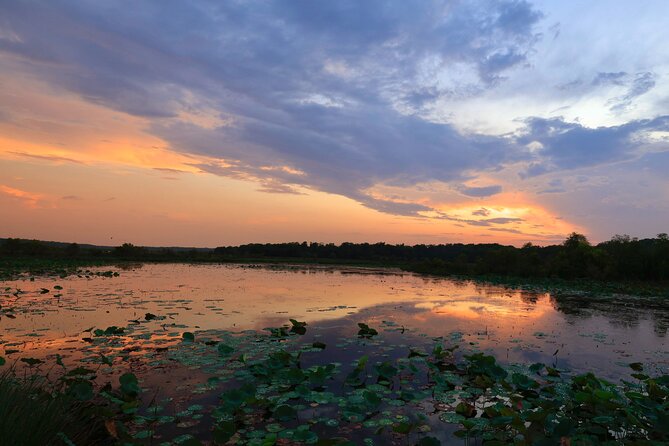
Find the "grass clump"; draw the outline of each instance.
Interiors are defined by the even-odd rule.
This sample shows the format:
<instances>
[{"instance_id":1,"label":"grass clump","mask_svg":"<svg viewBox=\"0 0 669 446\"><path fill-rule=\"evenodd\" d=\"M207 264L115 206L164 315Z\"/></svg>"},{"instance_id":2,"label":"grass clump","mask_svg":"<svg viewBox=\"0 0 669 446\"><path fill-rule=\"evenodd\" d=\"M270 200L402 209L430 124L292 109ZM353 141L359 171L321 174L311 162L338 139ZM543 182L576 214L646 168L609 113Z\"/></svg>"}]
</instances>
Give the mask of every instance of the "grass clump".
<instances>
[{"instance_id":1,"label":"grass clump","mask_svg":"<svg viewBox=\"0 0 669 446\"><path fill-rule=\"evenodd\" d=\"M20 377L16 376L11 369L0 374L0 443L14 446L55 445L109 445L108 437L99 418L95 416L93 405L77 400L74 396L48 389L48 383L38 376Z\"/></svg>"}]
</instances>

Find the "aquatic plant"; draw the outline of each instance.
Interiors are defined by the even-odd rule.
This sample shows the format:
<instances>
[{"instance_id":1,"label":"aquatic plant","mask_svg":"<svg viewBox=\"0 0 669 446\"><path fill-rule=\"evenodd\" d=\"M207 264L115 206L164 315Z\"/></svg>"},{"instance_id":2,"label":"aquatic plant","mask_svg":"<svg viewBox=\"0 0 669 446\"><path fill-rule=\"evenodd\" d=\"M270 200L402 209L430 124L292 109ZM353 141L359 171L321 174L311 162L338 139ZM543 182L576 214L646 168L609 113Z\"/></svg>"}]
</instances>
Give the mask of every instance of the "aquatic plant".
<instances>
[{"instance_id":1,"label":"aquatic plant","mask_svg":"<svg viewBox=\"0 0 669 446\"><path fill-rule=\"evenodd\" d=\"M154 397L149 402L139 378L131 372L120 373L117 386L99 384L100 370L84 366L66 369L59 357L56 362L63 368L55 386L48 390L46 380L39 389L6 373L0 382L0 415L25 416L28 418L17 423L17 430L32 429L27 415L18 415L21 411L44 411L46 417L54 423L45 425L43 435L52 437L60 432L77 445L69 427L63 424L67 417L83 414L96 419L95 426L104 426L106 434L120 444L149 444L162 439L166 444L199 444L206 439L221 444L417 444L423 446L453 442L457 437L486 445L665 444L669 441L669 375L654 376L645 373L642 363L630 363L633 381L612 383L590 373L575 375L538 362L530 365L502 365L493 356L474 351L460 353L457 342L449 346L442 337L408 345L392 343L392 333L402 336L405 331L391 324L384 325L388 337L363 322L357 325L362 332L341 341L352 349L366 349L368 353L347 364L330 362L325 343L313 342L307 336L306 323L290 320L291 325L273 328L266 334L248 331L236 334L225 332L183 332L182 341L172 344L159 354L192 370L201 368L211 375L202 391L220 392L217 404L209 409L197 404L172 415ZM131 333L132 327L120 332L117 327L99 337L96 346L112 345ZM16 392L41 395L39 398L22 398L16 414L8 402L17 398ZM202 428L185 434L169 434L169 426L201 426ZM100 362L112 366L114 357L102 355ZM87 408L86 411L72 411L72 407ZM27 366L42 367L41 361Z\"/></svg>"}]
</instances>

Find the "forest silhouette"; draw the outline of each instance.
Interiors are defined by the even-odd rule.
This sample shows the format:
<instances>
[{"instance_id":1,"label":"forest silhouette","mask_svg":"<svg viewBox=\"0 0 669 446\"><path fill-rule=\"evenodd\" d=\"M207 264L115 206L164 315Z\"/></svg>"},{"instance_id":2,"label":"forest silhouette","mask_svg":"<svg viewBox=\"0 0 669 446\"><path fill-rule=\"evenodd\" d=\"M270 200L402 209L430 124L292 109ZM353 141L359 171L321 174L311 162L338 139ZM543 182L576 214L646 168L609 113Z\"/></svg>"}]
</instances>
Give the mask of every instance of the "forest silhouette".
<instances>
[{"instance_id":1,"label":"forest silhouette","mask_svg":"<svg viewBox=\"0 0 669 446\"><path fill-rule=\"evenodd\" d=\"M413 245L378 243L351 243L333 244L298 242L288 243L250 244L212 248L161 248L136 246L128 243L115 247L107 247L11 238L0 240L0 258L6 265L16 261L33 259L48 260L107 262L119 261L160 262L296 262L359 264L386 266L398 266L415 272L444 275L480 276L485 275L516 277L608 280L623 281L669 281L669 235L663 233L654 238L640 239L624 235L616 235L611 240L592 245L583 234L572 233L560 245L538 246L528 243L521 247L496 244L423 244Z\"/></svg>"}]
</instances>

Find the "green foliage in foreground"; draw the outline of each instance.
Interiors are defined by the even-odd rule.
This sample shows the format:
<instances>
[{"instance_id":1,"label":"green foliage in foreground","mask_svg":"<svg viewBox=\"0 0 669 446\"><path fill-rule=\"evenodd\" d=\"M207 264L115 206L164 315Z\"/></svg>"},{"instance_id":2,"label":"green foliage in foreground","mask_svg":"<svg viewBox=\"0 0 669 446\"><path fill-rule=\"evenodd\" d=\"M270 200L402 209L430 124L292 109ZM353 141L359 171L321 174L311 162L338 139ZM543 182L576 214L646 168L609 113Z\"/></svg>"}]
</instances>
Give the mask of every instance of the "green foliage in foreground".
<instances>
[{"instance_id":1,"label":"green foliage in foreground","mask_svg":"<svg viewBox=\"0 0 669 446\"><path fill-rule=\"evenodd\" d=\"M303 444L330 445L372 444L397 444L438 445L459 438L487 445L599 445L603 444L658 445L669 443L669 375L650 377L639 362L631 364L633 382L610 383L590 373L571 377L545 364L501 366L494 357L480 352L458 355L458 345L446 346L442 337L418 347L384 345L384 335L366 324L359 324L360 332L349 340L350 349L371 348L371 352L346 365L330 361L329 346L301 340L307 324L291 319L291 325L268 330L269 334L249 332L234 335L221 333L224 342L211 340L208 333L183 333L181 342L170 348L169 358L191 368L200 364L218 375L206 384L223 383L222 392L217 386L209 387L219 395L217 406L208 413L205 430L166 439L161 427L204 408L195 404L179 416L167 415L152 400L147 407L140 381L133 373L122 373L116 387L95 385L96 371L82 367L64 371L51 393L6 375L0 383L0 434L12 444L58 444L64 433L73 444L94 444L81 426L102 425L118 444L172 444L200 445L200 440L248 445ZM100 337L99 343L119 341L117 336ZM95 418L97 423L83 422L80 414Z\"/></svg>"},{"instance_id":2,"label":"green foliage in foreground","mask_svg":"<svg viewBox=\"0 0 669 446\"><path fill-rule=\"evenodd\" d=\"M92 386L88 380L68 388L56 389L48 388L52 385L35 376L19 379L10 372L4 372L0 377L0 444L18 446L51 445L97 445L112 444L97 413L97 408L82 401L92 397Z\"/></svg>"}]
</instances>

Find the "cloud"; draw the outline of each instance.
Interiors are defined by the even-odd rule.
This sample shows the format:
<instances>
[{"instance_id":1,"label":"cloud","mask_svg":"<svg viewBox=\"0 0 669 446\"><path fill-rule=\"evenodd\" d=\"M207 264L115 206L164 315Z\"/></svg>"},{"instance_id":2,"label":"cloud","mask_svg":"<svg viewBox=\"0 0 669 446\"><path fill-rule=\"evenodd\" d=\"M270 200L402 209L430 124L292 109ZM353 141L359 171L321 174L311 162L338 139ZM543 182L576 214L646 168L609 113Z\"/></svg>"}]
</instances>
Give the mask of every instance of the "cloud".
<instances>
[{"instance_id":1,"label":"cloud","mask_svg":"<svg viewBox=\"0 0 669 446\"><path fill-rule=\"evenodd\" d=\"M494 185L482 187L470 187L462 185L456 188L459 192L467 196L474 197L487 197L501 193L503 187L499 185Z\"/></svg>"},{"instance_id":2,"label":"cloud","mask_svg":"<svg viewBox=\"0 0 669 446\"><path fill-rule=\"evenodd\" d=\"M506 232L516 234L525 234L521 231L516 229L506 228L490 228L489 231Z\"/></svg>"},{"instance_id":3,"label":"cloud","mask_svg":"<svg viewBox=\"0 0 669 446\"><path fill-rule=\"evenodd\" d=\"M524 221L520 218L491 218L491 219L484 220L488 222L495 224L505 224Z\"/></svg>"},{"instance_id":4,"label":"cloud","mask_svg":"<svg viewBox=\"0 0 669 446\"><path fill-rule=\"evenodd\" d=\"M3 75L38 77L58 94L65 90L93 103L139 117L147 133L163 140L167 149L191 156L191 166L212 174L257 182L262 192L293 193L314 190L343 195L377 211L418 217L436 211L424 200L383 199L372 195L373 186L410 187L427 182L445 183L444 188L474 198L493 197L503 191L500 185L464 186L484 173L495 172L506 192L514 186L500 178L522 167L520 178L540 182L541 174L598 166L631 158L665 143L649 141L647 133L667 130L668 116L595 127L578 122L579 104L563 102L595 90L617 94L607 106L616 112L629 108L661 80L652 72L626 66L607 69L600 54L587 54L593 65L572 67L567 56L586 53L571 40L559 47L572 31L571 22L549 29L556 56L540 71L541 60L531 57L546 49L539 28L544 15L527 1L343 1L333 2L291 1L209 2L199 1L165 4L161 1L100 3L53 0L1 3L0 55L13 63L0 66ZM448 101L488 101L493 96L515 108L507 119L515 119L528 91L541 105L530 109L518 132L490 134L467 130L450 119L460 111ZM471 214L481 220L445 218L467 225L491 226L515 223L488 217L481 208ZM77 162L67 157L20 154L53 162ZM564 184L531 188L547 194L569 189ZM539 80L559 86L557 104ZM558 109L573 116L565 120L545 111ZM476 110L476 120L486 121L490 116ZM2 110L9 120L13 110Z\"/></svg>"},{"instance_id":5,"label":"cloud","mask_svg":"<svg viewBox=\"0 0 669 446\"><path fill-rule=\"evenodd\" d=\"M474 220L458 219L457 221L465 223L472 226L482 226L503 225L511 223L518 223L524 221L522 218L506 218L500 217L498 218L493 218L478 220Z\"/></svg>"},{"instance_id":6,"label":"cloud","mask_svg":"<svg viewBox=\"0 0 669 446\"><path fill-rule=\"evenodd\" d=\"M23 157L35 159L54 162L58 163L63 162L73 163L80 164L84 164L80 161L72 158L60 156L52 155L43 155L33 154L21 152L13 152L11 151L7 153Z\"/></svg>"},{"instance_id":7,"label":"cloud","mask_svg":"<svg viewBox=\"0 0 669 446\"><path fill-rule=\"evenodd\" d=\"M627 92L623 95L610 100L611 108L610 106L611 111L620 112L630 108L634 99L646 93L655 87L656 83L654 74L650 72L641 72L643 73L638 73L631 83Z\"/></svg>"},{"instance_id":8,"label":"cloud","mask_svg":"<svg viewBox=\"0 0 669 446\"><path fill-rule=\"evenodd\" d=\"M618 72L599 72L595 77L592 82L593 86L607 85L611 84L619 86L624 86L626 83L624 79L627 75L627 73L623 71Z\"/></svg>"},{"instance_id":9,"label":"cloud","mask_svg":"<svg viewBox=\"0 0 669 446\"><path fill-rule=\"evenodd\" d=\"M260 188L258 190L262 192L268 193L291 194L298 195L302 195L303 193L290 186L276 181L266 182L262 183Z\"/></svg>"},{"instance_id":10,"label":"cloud","mask_svg":"<svg viewBox=\"0 0 669 446\"><path fill-rule=\"evenodd\" d=\"M632 121L617 126L590 128L578 123L567 122L560 118L531 118L526 121L526 126L517 138L518 143L525 145L533 143L539 144L541 148L534 155L537 160L529 165L527 169L520 174L522 179L534 176L554 170L571 169L597 165L630 158L643 146L651 147L658 144L645 137L649 132L659 131L664 132L669 131L669 115L650 119ZM667 143L658 143L667 148Z\"/></svg>"},{"instance_id":11,"label":"cloud","mask_svg":"<svg viewBox=\"0 0 669 446\"><path fill-rule=\"evenodd\" d=\"M519 172L519 176L521 179L525 179L541 175L550 171L550 169L546 166L540 162L531 162L523 171Z\"/></svg>"},{"instance_id":12,"label":"cloud","mask_svg":"<svg viewBox=\"0 0 669 446\"><path fill-rule=\"evenodd\" d=\"M608 100L609 109L613 112L620 113L629 109L636 98L645 94L656 86L656 75L651 72L640 72L633 75L624 71L617 72L599 72L592 81L591 85L597 87L603 86L626 87L627 91L623 94L612 98Z\"/></svg>"},{"instance_id":13,"label":"cloud","mask_svg":"<svg viewBox=\"0 0 669 446\"><path fill-rule=\"evenodd\" d=\"M187 173L185 172L187 171L178 169L170 168L158 167L154 167L153 169L158 171L166 173L176 174Z\"/></svg>"},{"instance_id":14,"label":"cloud","mask_svg":"<svg viewBox=\"0 0 669 446\"><path fill-rule=\"evenodd\" d=\"M30 192L0 184L0 194L4 195L13 199L20 201L30 208L35 208L39 207L45 199L45 195L41 194Z\"/></svg>"},{"instance_id":15,"label":"cloud","mask_svg":"<svg viewBox=\"0 0 669 446\"><path fill-rule=\"evenodd\" d=\"M478 219L474 220L470 219L456 217L440 211L437 218L466 224L472 226L476 226L487 227L497 225L503 225L516 223L520 223L526 221L522 218L516 217L501 217ZM472 212L472 215L489 215L491 212L484 208L480 209L480 210Z\"/></svg>"},{"instance_id":16,"label":"cloud","mask_svg":"<svg viewBox=\"0 0 669 446\"><path fill-rule=\"evenodd\" d=\"M556 187L552 188L549 188L538 191L537 194L547 194L560 193L564 193L568 191L564 188L560 187Z\"/></svg>"},{"instance_id":17,"label":"cloud","mask_svg":"<svg viewBox=\"0 0 669 446\"><path fill-rule=\"evenodd\" d=\"M167 8L160 2L100 5L54 1L32 4L12 3L3 5L3 31L19 38L0 40L0 51L19 59L52 86L77 93L86 100L147 119L149 132L167 142L171 150L229 163L224 169L215 160L199 167L205 172L260 181L266 192L290 192L300 186L351 197L369 207L387 212L411 213L426 207L375 199L362 192L375 184L409 185L424 181L463 182L467 169L494 168L519 156L502 138L461 134L448 124L421 119L422 107L443 95L475 94L501 82L508 70L524 65L540 36L535 28L543 16L528 1L499 0L490 2L421 2L348 1L336 2L284 1L275 2L174 4ZM201 126L178 117L193 110L205 110L226 123L219 126ZM499 185L482 188L461 188L464 195L484 197L500 192ZM259 170L265 164L286 166L305 173L299 177L284 172ZM462 67L465 78L447 76L452 65ZM414 113L405 113L401 105L410 100Z\"/></svg>"}]
</instances>

